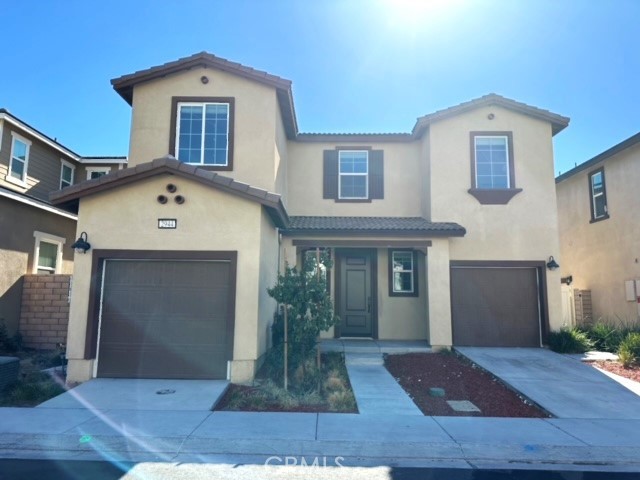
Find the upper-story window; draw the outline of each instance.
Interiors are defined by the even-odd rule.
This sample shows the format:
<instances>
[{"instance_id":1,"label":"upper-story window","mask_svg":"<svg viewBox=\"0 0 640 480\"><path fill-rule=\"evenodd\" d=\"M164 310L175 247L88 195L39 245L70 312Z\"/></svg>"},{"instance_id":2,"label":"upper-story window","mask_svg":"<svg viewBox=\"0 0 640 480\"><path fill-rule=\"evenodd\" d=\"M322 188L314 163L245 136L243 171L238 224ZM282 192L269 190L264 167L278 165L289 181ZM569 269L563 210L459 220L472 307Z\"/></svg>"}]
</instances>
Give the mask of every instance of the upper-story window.
<instances>
[{"instance_id":1,"label":"upper-story window","mask_svg":"<svg viewBox=\"0 0 640 480\"><path fill-rule=\"evenodd\" d=\"M475 136L475 143L476 181L476 188L497 189L506 189L510 187L509 180L509 167L508 138L505 136Z\"/></svg>"},{"instance_id":2,"label":"upper-story window","mask_svg":"<svg viewBox=\"0 0 640 480\"><path fill-rule=\"evenodd\" d=\"M75 167L74 165L61 159L60 189L69 186L73 184Z\"/></svg>"},{"instance_id":3,"label":"upper-story window","mask_svg":"<svg viewBox=\"0 0 640 480\"><path fill-rule=\"evenodd\" d=\"M368 151L355 151L341 150L339 153L339 199L368 199Z\"/></svg>"},{"instance_id":4,"label":"upper-story window","mask_svg":"<svg viewBox=\"0 0 640 480\"><path fill-rule=\"evenodd\" d=\"M590 207L591 209L591 222L602 220L609 218L607 202L604 169L603 167L589 174Z\"/></svg>"},{"instance_id":5,"label":"upper-story window","mask_svg":"<svg viewBox=\"0 0 640 480\"><path fill-rule=\"evenodd\" d=\"M86 169L87 173L87 180L95 179L108 174L111 170L111 167L89 167Z\"/></svg>"},{"instance_id":6,"label":"upper-story window","mask_svg":"<svg viewBox=\"0 0 640 480\"><path fill-rule=\"evenodd\" d=\"M323 155L323 199L332 199L338 202L371 202L372 200L384 198L384 152L380 150L374 150L369 147L338 147L334 150L324 150Z\"/></svg>"},{"instance_id":7,"label":"upper-story window","mask_svg":"<svg viewBox=\"0 0 640 480\"><path fill-rule=\"evenodd\" d=\"M31 142L20 136L12 132L12 144L10 156L10 166L8 180L21 184L26 184L29 154Z\"/></svg>"},{"instance_id":8,"label":"upper-story window","mask_svg":"<svg viewBox=\"0 0 640 480\"><path fill-rule=\"evenodd\" d=\"M233 154L233 132L234 98L214 98L174 97L174 114L175 136L171 150L180 161L191 164L200 165L222 170L231 170Z\"/></svg>"},{"instance_id":9,"label":"upper-story window","mask_svg":"<svg viewBox=\"0 0 640 480\"><path fill-rule=\"evenodd\" d=\"M471 132L471 187L468 192L475 197L481 204L506 204L511 198L522 190L515 188L515 174L513 152L513 141L511 132Z\"/></svg>"}]
</instances>

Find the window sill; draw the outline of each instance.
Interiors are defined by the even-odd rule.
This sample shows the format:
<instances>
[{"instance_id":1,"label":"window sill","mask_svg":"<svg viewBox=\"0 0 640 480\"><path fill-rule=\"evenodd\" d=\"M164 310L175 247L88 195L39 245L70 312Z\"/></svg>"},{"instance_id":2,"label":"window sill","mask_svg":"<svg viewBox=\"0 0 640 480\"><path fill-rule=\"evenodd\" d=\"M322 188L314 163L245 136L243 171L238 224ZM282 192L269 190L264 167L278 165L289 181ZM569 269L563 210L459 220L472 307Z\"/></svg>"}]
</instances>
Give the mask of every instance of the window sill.
<instances>
[{"instance_id":1,"label":"window sill","mask_svg":"<svg viewBox=\"0 0 640 480\"><path fill-rule=\"evenodd\" d=\"M504 189L483 189L471 188L467 192L477 199L480 204L487 205L505 205L516 195L522 191L522 188Z\"/></svg>"},{"instance_id":2,"label":"window sill","mask_svg":"<svg viewBox=\"0 0 640 480\"><path fill-rule=\"evenodd\" d=\"M608 213L603 216L596 218L592 218L589 223L591 224L599 222L610 218L609 214Z\"/></svg>"},{"instance_id":3,"label":"window sill","mask_svg":"<svg viewBox=\"0 0 640 480\"><path fill-rule=\"evenodd\" d=\"M193 163L181 162L187 165L192 166L203 169L203 170L212 171L229 171L233 170L232 166L228 165L217 165L197 163Z\"/></svg>"},{"instance_id":4,"label":"window sill","mask_svg":"<svg viewBox=\"0 0 640 480\"><path fill-rule=\"evenodd\" d=\"M368 198L364 198L360 199L335 199L336 204L337 203L372 203L372 199Z\"/></svg>"},{"instance_id":5,"label":"window sill","mask_svg":"<svg viewBox=\"0 0 640 480\"><path fill-rule=\"evenodd\" d=\"M419 297L419 293L417 291L415 292L389 292L389 297Z\"/></svg>"},{"instance_id":6,"label":"window sill","mask_svg":"<svg viewBox=\"0 0 640 480\"><path fill-rule=\"evenodd\" d=\"M10 174L6 174L8 175L5 175L5 180L8 182L26 189L28 186L26 182L26 181L19 180L15 178Z\"/></svg>"}]
</instances>

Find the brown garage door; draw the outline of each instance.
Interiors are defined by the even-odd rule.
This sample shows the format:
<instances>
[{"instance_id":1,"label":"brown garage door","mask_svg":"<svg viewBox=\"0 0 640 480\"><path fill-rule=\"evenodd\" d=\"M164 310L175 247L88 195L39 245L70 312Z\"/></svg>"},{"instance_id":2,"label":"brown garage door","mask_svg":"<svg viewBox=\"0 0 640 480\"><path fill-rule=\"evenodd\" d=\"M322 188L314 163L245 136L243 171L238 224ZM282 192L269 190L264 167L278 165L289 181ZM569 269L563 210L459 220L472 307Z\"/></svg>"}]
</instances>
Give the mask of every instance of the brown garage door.
<instances>
[{"instance_id":1,"label":"brown garage door","mask_svg":"<svg viewBox=\"0 0 640 480\"><path fill-rule=\"evenodd\" d=\"M540 347L540 317L538 272L536 268L496 268L451 266L451 301L452 305L453 345L464 346L513 347Z\"/></svg>"},{"instance_id":2,"label":"brown garage door","mask_svg":"<svg viewBox=\"0 0 640 480\"><path fill-rule=\"evenodd\" d=\"M106 260L104 267L97 373L99 377L207 379L226 378L232 320L229 302L230 276L230 262L192 261Z\"/></svg>"}]
</instances>

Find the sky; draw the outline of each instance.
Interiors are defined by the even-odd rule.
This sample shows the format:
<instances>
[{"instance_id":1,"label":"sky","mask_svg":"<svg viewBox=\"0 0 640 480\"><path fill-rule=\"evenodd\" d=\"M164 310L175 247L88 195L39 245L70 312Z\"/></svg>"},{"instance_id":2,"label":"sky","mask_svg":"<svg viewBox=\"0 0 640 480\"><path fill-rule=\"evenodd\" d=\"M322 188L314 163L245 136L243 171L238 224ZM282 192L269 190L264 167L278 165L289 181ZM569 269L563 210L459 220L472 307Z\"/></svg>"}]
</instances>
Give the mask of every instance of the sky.
<instances>
[{"instance_id":1,"label":"sky","mask_svg":"<svg viewBox=\"0 0 640 480\"><path fill-rule=\"evenodd\" d=\"M640 0L124 0L93 1L59 0L3 0L0 12L4 40L0 55L0 106L83 156L128 154L131 107L111 88L110 79L203 51L292 80L295 105L300 132L410 132L418 117L492 92L572 118L569 127L554 137L556 173L572 168L640 131L640 34Z\"/></svg>"}]
</instances>

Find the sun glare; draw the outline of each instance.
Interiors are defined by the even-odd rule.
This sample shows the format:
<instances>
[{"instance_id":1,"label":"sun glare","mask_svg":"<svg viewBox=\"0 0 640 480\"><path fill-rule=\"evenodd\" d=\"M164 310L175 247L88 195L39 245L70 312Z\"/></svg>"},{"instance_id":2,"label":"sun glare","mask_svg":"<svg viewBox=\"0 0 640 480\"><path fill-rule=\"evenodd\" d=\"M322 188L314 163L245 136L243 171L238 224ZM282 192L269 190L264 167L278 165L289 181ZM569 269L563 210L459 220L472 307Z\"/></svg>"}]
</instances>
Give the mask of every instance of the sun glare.
<instances>
[{"instance_id":1,"label":"sun glare","mask_svg":"<svg viewBox=\"0 0 640 480\"><path fill-rule=\"evenodd\" d=\"M393 27L410 28L414 30L422 25L435 22L440 20L458 7L462 0L384 0L385 14Z\"/></svg>"}]
</instances>

